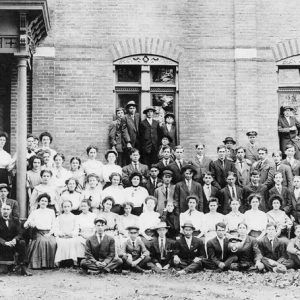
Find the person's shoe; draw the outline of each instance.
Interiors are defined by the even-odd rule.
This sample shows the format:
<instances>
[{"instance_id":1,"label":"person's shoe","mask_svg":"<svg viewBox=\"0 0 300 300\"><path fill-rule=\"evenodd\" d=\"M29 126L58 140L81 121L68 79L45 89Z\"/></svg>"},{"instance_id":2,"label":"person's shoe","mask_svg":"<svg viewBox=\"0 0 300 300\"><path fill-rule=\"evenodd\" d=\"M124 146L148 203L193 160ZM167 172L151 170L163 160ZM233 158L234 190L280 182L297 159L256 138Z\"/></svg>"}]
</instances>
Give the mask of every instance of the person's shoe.
<instances>
[{"instance_id":1,"label":"person's shoe","mask_svg":"<svg viewBox=\"0 0 300 300\"><path fill-rule=\"evenodd\" d=\"M26 266L21 266L21 270L20 274L24 276L32 276L32 273L28 271Z\"/></svg>"},{"instance_id":2,"label":"person's shoe","mask_svg":"<svg viewBox=\"0 0 300 300\"><path fill-rule=\"evenodd\" d=\"M126 275L130 274L130 271L128 270L123 270L121 271L122 275Z\"/></svg>"},{"instance_id":3,"label":"person's shoe","mask_svg":"<svg viewBox=\"0 0 300 300\"><path fill-rule=\"evenodd\" d=\"M275 273L279 273L284 274L286 273L286 269L278 267L274 267L273 270Z\"/></svg>"},{"instance_id":4,"label":"person's shoe","mask_svg":"<svg viewBox=\"0 0 300 300\"><path fill-rule=\"evenodd\" d=\"M95 270L92 270L88 269L87 272L88 275L96 275L100 274L100 272Z\"/></svg>"},{"instance_id":5,"label":"person's shoe","mask_svg":"<svg viewBox=\"0 0 300 300\"><path fill-rule=\"evenodd\" d=\"M187 274L186 271L182 270L178 271L175 273L176 278L177 277L179 277L179 276Z\"/></svg>"}]
</instances>

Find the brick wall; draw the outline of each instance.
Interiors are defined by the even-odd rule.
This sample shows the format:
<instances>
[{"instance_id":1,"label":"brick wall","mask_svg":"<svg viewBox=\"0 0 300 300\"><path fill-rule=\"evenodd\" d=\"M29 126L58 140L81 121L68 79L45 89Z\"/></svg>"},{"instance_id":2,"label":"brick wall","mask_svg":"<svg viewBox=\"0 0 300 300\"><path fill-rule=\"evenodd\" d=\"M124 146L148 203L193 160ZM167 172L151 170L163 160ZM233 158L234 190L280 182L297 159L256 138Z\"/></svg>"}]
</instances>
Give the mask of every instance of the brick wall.
<instances>
[{"instance_id":1,"label":"brick wall","mask_svg":"<svg viewBox=\"0 0 300 300\"><path fill-rule=\"evenodd\" d=\"M161 1L105 0L50 0L52 30L40 47L55 47L55 57L34 57L33 66L32 127L35 134L48 129L54 136L54 148L67 154L68 158L75 154L84 156L86 146L91 143L97 144L102 154L107 147L107 128L114 112L115 98L113 91L113 56L110 50L114 44L127 39L135 39L158 38L162 41L168 41L174 46L183 50L179 60L179 130L181 143L187 150L187 156L192 156L195 142L204 141L207 145L209 155L214 155L216 146L227 136L233 136L241 145L246 142L245 132L252 127L258 128L260 142L272 150L277 148L278 140L276 129L278 106L276 69L270 46L281 40L299 36L300 25L299 10L296 0L284 1L192 0ZM257 54L253 58L247 54L236 56L236 49L255 50Z\"/></svg>"}]
</instances>

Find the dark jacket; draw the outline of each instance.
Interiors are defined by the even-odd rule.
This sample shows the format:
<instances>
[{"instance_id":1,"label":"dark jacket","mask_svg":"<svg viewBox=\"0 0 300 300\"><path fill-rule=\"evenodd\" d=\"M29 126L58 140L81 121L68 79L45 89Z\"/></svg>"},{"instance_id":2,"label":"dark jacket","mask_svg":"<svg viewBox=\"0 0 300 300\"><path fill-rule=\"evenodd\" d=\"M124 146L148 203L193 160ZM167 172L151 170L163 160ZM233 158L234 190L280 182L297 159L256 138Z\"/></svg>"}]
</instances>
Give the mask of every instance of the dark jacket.
<instances>
[{"instance_id":1,"label":"dark jacket","mask_svg":"<svg viewBox=\"0 0 300 300\"><path fill-rule=\"evenodd\" d=\"M260 176L260 183L267 186L269 188L271 188L273 184L273 180L275 172L275 165L267 159L266 158L263 162L259 161L255 162L252 166L252 170L256 170L259 172Z\"/></svg>"},{"instance_id":2,"label":"dark jacket","mask_svg":"<svg viewBox=\"0 0 300 300\"><path fill-rule=\"evenodd\" d=\"M160 126L159 125L158 121L157 121L153 119L152 121L152 125L150 125L146 118L145 121L144 119L140 124L140 147L143 153L147 153L149 154L153 150L157 152L158 150L159 144L159 140L161 136Z\"/></svg>"},{"instance_id":3,"label":"dark jacket","mask_svg":"<svg viewBox=\"0 0 300 300\"><path fill-rule=\"evenodd\" d=\"M230 204L230 203L232 199L228 185L226 187L220 190L218 196L220 203L220 205L218 209L219 212L225 215L229 213L231 211ZM243 197L243 190L239 186L235 185L236 193L236 199L240 199L240 201Z\"/></svg>"},{"instance_id":4,"label":"dark jacket","mask_svg":"<svg viewBox=\"0 0 300 300\"><path fill-rule=\"evenodd\" d=\"M164 262L164 264L170 264L174 254L174 246L175 242L173 240L166 238L165 243L163 254L163 259L162 260L161 253L159 246L159 236L158 238L154 238L151 242L149 247L151 259L154 264L156 263L160 263Z\"/></svg>"},{"instance_id":5,"label":"dark jacket","mask_svg":"<svg viewBox=\"0 0 300 300\"><path fill-rule=\"evenodd\" d=\"M207 251L208 259L212 261L217 267L221 261L222 262L223 262L227 260L232 255L228 247L229 240L225 236L224 241L224 246L223 259L222 256L222 249L217 237L216 237L212 239L210 239L207 243Z\"/></svg>"},{"instance_id":6,"label":"dark jacket","mask_svg":"<svg viewBox=\"0 0 300 300\"><path fill-rule=\"evenodd\" d=\"M130 163L122 168L122 181L125 186L130 186L131 184L129 178L132 173L136 171L132 163ZM148 166L140 163L138 163L138 172L141 173L144 178L147 178L148 176Z\"/></svg>"},{"instance_id":7,"label":"dark jacket","mask_svg":"<svg viewBox=\"0 0 300 300\"><path fill-rule=\"evenodd\" d=\"M241 212L245 212L246 210L250 209L250 205L247 201L247 198L253 193L257 193L261 195L262 196L262 200L259 207L262 211L266 212L268 211L267 206L266 200L267 198L267 187L268 186L259 184L258 186L254 186L251 182L250 184L244 187L243 190L243 197L241 209L240 208Z\"/></svg>"},{"instance_id":8,"label":"dark jacket","mask_svg":"<svg viewBox=\"0 0 300 300\"><path fill-rule=\"evenodd\" d=\"M287 259L288 257L287 253L287 249L286 243L280 240L276 237L273 240L273 249L271 243L267 236L266 236L257 242L262 255L264 257L277 261L281 258L283 258Z\"/></svg>"},{"instance_id":9,"label":"dark jacket","mask_svg":"<svg viewBox=\"0 0 300 300\"><path fill-rule=\"evenodd\" d=\"M282 202L281 209L282 209L287 213L285 214L290 214L290 212L292 208L292 197L291 192L288 188L284 187L282 187L280 195L281 195L283 199L283 204ZM279 195L279 193L275 185L274 187L269 190L268 206L268 210L273 210L271 201L270 203L270 198L275 195Z\"/></svg>"},{"instance_id":10,"label":"dark jacket","mask_svg":"<svg viewBox=\"0 0 300 300\"><path fill-rule=\"evenodd\" d=\"M6 201L6 204L10 205L12 210L12 217L19 218L19 206L18 201L11 199L8 198ZM1 217L1 213L2 203L0 200L0 215Z\"/></svg>"},{"instance_id":11,"label":"dark jacket","mask_svg":"<svg viewBox=\"0 0 300 300\"><path fill-rule=\"evenodd\" d=\"M175 208L173 212L163 211L162 215L161 216L161 220L162 222L166 222L167 226L171 227L168 229L167 236L168 237L172 239L174 239L179 235L180 231L180 227L179 214L177 210Z\"/></svg>"},{"instance_id":12,"label":"dark jacket","mask_svg":"<svg viewBox=\"0 0 300 300\"><path fill-rule=\"evenodd\" d=\"M154 196L154 192L156 188L158 188L161 184L162 186L162 180L159 178L156 179L156 185L155 187L153 183L152 182L150 176L147 181L144 185L144 186L147 190L149 194L149 195Z\"/></svg>"},{"instance_id":13,"label":"dark jacket","mask_svg":"<svg viewBox=\"0 0 300 300\"><path fill-rule=\"evenodd\" d=\"M109 138L110 148L115 147L118 153L119 152L123 152L127 145L127 143L131 142L130 140L130 136L129 136L125 119L120 119L122 120L117 119L112 122L109 127Z\"/></svg>"},{"instance_id":14,"label":"dark jacket","mask_svg":"<svg viewBox=\"0 0 300 300\"><path fill-rule=\"evenodd\" d=\"M262 257L260 250L258 247L258 245L257 240L253 237L247 236L244 243L242 247L238 249L238 250L235 254L237 255L239 264L240 263L246 263L253 264L257 261L260 261Z\"/></svg>"},{"instance_id":15,"label":"dark jacket","mask_svg":"<svg viewBox=\"0 0 300 300\"><path fill-rule=\"evenodd\" d=\"M172 183L175 184L181 181L182 179L182 177L181 170L175 160L174 162L173 162L168 165L168 169L172 171L173 172ZM185 161L182 162L182 167L186 165L188 163Z\"/></svg>"},{"instance_id":16,"label":"dark jacket","mask_svg":"<svg viewBox=\"0 0 300 300\"><path fill-rule=\"evenodd\" d=\"M170 147L173 148L177 145L176 128L176 126L174 125L171 126L171 131L168 131L167 127L164 123L161 127L161 132L162 136L167 136L171 138L172 140L171 144L170 142Z\"/></svg>"},{"instance_id":17,"label":"dark jacket","mask_svg":"<svg viewBox=\"0 0 300 300\"><path fill-rule=\"evenodd\" d=\"M125 119L127 127L128 133L129 134L132 147L137 148L139 148L139 141L138 136L139 138L139 132L140 116L137 112L134 116L134 121L129 114L127 114L125 115Z\"/></svg>"},{"instance_id":18,"label":"dark jacket","mask_svg":"<svg viewBox=\"0 0 300 300\"><path fill-rule=\"evenodd\" d=\"M210 199L207 199L205 192L205 185L202 185L203 204L203 211L204 213L208 213L209 211L208 200ZM218 199L219 195L219 189L215 187L212 185L210 186L210 190L211 192L210 197L217 197Z\"/></svg>"}]
</instances>

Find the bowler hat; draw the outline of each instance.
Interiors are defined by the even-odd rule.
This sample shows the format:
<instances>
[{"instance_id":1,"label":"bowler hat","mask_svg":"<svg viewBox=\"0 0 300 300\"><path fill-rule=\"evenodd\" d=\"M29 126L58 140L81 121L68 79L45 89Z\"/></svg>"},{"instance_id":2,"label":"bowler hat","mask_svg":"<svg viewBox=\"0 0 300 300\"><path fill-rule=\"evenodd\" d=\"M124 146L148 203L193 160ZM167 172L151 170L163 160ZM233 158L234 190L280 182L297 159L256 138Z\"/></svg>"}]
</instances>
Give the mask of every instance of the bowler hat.
<instances>
[{"instance_id":1,"label":"bowler hat","mask_svg":"<svg viewBox=\"0 0 300 300\"><path fill-rule=\"evenodd\" d=\"M253 130L249 130L246 134L248 136L254 136L252 135L257 136L258 135L257 131Z\"/></svg>"},{"instance_id":2,"label":"bowler hat","mask_svg":"<svg viewBox=\"0 0 300 300\"><path fill-rule=\"evenodd\" d=\"M148 111L153 110L151 111L155 112L155 108L153 106L149 106L145 108L143 112L143 114L147 114Z\"/></svg>"},{"instance_id":3,"label":"bowler hat","mask_svg":"<svg viewBox=\"0 0 300 300\"><path fill-rule=\"evenodd\" d=\"M131 225L127 227L126 226L126 230L130 231L130 230L134 229L138 231L139 231L140 228L136 225Z\"/></svg>"},{"instance_id":4,"label":"bowler hat","mask_svg":"<svg viewBox=\"0 0 300 300\"><path fill-rule=\"evenodd\" d=\"M175 121L175 115L172 113L171 112L167 112L164 117L165 120L167 117L170 117L174 119Z\"/></svg>"},{"instance_id":5,"label":"bowler hat","mask_svg":"<svg viewBox=\"0 0 300 300\"><path fill-rule=\"evenodd\" d=\"M107 222L106 218L103 217L103 216L99 216L94 219L94 224L97 224L99 222L106 224L107 224Z\"/></svg>"},{"instance_id":6,"label":"bowler hat","mask_svg":"<svg viewBox=\"0 0 300 300\"><path fill-rule=\"evenodd\" d=\"M184 165L181 169L181 173L183 174L186 170L190 169L195 175L197 172L197 171L194 165L190 164L188 164Z\"/></svg>"},{"instance_id":7,"label":"bowler hat","mask_svg":"<svg viewBox=\"0 0 300 300\"><path fill-rule=\"evenodd\" d=\"M186 222L181 226L184 230L185 227L189 227L193 229L191 230L195 230L195 228L193 224L189 221Z\"/></svg>"},{"instance_id":8,"label":"bowler hat","mask_svg":"<svg viewBox=\"0 0 300 300\"><path fill-rule=\"evenodd\" d=\"M236 144L236 141L231 137L226 137L224 141L222 142L225 144L228 142L233 142L231 143Z\"/></svg>"},{"instance_id":9,"label":"bowler hat","mask_svg":"<svg viewBox=\"0 0 300 300\"><path fill-rule=\"evenodd\" d=\"M170 228L170 226L167 226L166 222L160 222L155 226L154 225L153 230L157 230L161 228Z\"/></svg>"},{"instance_id":10,"label":"bowler hat","mask_svg":"<svg viewBox=\"0 0 300 300\"><path fill-rule=\"evenodd\" d=\"M129 101L126 105L125 107L126 109L131 106L133 106L137 107L137 104L133 101Z\"/></svg>"},{"instance_id":11,"label":"bowler hat","mask_svg":"<svg viewBox=\"0 0 300 300\"><path fill-rule=\"evenodd\" d=\"M6 191L10 191L10 187L6 184L5 183L1 183L0 185L0 189L1 191L4 187L5 188L8 190Z\"/></svg>"}]
</instances>

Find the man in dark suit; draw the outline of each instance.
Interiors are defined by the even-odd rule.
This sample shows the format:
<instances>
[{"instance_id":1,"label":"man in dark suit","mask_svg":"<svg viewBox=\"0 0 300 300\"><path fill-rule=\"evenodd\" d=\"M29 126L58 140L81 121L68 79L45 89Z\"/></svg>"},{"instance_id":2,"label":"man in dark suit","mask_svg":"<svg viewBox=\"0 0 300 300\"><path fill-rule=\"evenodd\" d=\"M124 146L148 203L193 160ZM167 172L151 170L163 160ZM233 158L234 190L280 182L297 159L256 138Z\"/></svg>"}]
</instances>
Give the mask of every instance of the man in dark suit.
<instances>
[{"instance_id":1,"label":"man in dark suit","mask_svg":"<svg viewBox=\"0 0 300 300\"><path fill-rule=\"evenodd\" d=\"M109 273L114 270L119 266L122 265L122 260L116 257L115 248L115 241L112 237L105 234L105 232L107 225L107 220L103 217L97 217L94 221L96 231L94 235L90 237L86 240L85 257L81 262L81 266L87 273L92 274L105 273Z\"/></svg>"},{"instance_id":2,"label":"man in dark suit","mask_svg":"<svg viewBox=\"0 0 300 300\"><path fill-rule=\"evenodd\" d=\"M152 164L154 165L151 165L149 173L149 177L144 185L144 186L147 190L149 194L149 195L154 196L155 189L156 189L162 185L162 181L159 177L158 179L159 171L157 165Z\"/></svg>"},{"instance_id":3,"label":"man in dark suit","mask_svg":"<svg viewBox=\"0 0 300 300\"><path fill-rule=\"evenodd\" d=\"M234 162L227 159L226 156L226 147L225 145L221 145L217 147L218 157L218 159L210 163L210 167L209 168L214 178L221 188L223 188L227 185L226 178L229 171L236 173L236 170Z\"/></svg>"},{"instance_id":4,"label":"man in dark suit","mask_svg":"<svg viewBox=\"0 0 300 300\"><path fill-rule=\"evenodd\" d=\"M209 211L209 207L208 202L211 197L219 198L219 189L212 185L213 180L212 173L209 171L205 171L204 175L203 176L203 181L204 183L202 187L203 193L203 211L204 213L208 213Z\"/></svg>"},{"instance_id":5,"label":"man in dark suit","mask_svg":"<svg viewBox=\"0 0 300 300\"><path fill-rule=\"evenodd\" d=\"M148 265L155 272L160 273L166 270L168 270L172 262L173 257L174 253L174 241L166 237L168 230L169 226L165 222L161 222L153 229L157 231L159 237L155 237L150 243L150 248L149 246L151 261Z\"/></svg>"},{"instance_id":6,"label":"man in dark suit","mask_svg":"<svg viewBox=\"0 0 300 300\"><path fill-rule=\"evenodd\" d=\"M291 192L291 200L292 198L291 204L292 204L290 213L291 215L294 219L297 224L300 224L300 176L295 176L293 180L293 189L289 192Z\"/></svg>"},{"instance_id":7,"label":"man in dark suit","mask_svg":"<svg viewBox=\"0 0 300 300\"><path fill-rule=\"evenodd\" d=\"M109 127L109 141L111 149L115 150L118 153L117 162L120 166L124 166L126 163L126 159L125 155L126 149L128 149L132 148L132 147L129 134L127 129L127 125L124 116L124 108L120 107L116 109L116 120L112 121L112 122Z\"/></svg>"},{"instance_id":8,"label":"man in dark suit","mask_svg":"<svg viewBox=\"0 0 300 300\"><path fill-rule=\"evenodd\" d=\"M177 145L176 127L174 123L175 121L175 116L173 113L167 112L164 117L165 123L161 126L161 130L163 135L169 137L171 141L170 143L170 147L173 148Z\"/></svg>"},{"instance_id":9,"label":"man in dark suit","mask_svg":"<svg viewBox=\"0 0 300 300\"><path fill-rule=\"evenodd\" d=\"M122 181L125 186L130 186L131 184L129 179L131 174L134 172L138 172L142 174L143 178L143 182L146 182L146 180L148 177L148 166L140 163L139 161L140 157L140 154L138 149L133 148L131 151L131 156L130 154L131 162L130 164L123 167L122 170Z\"/></svg>"},{"instance_id":10,"label":"man in dark suit","mask_svg":"<svg viewBox=\"0 0 300 300\"><path fill-rule=\"evenodd\" d=\"M231 200L235 199L236 200L241 200L243 196L243 192L242 188L241 188L235 184L236 182L236 174L232 172L228 172L227 179L227 183L226 187L220 190L219 193L218 197L220 202L219 211L221 213L225 215L229 213L231 211L230 204Z\"/></svg>"},{"instance_id":11,"label":"man in dark suit","mask_svg":"<svg viewBox=\"0 0 300 300\"><path fill-rule=\"evenodd\" d=\"M179 145L175 147L174 153L175 157L175 161L174 162L169 164L168 168L173 172L173 177L172 182L175 184L182 180L182 177L181 168L187 164L187 161L183 160L184 154L184 148L181 146Z\"/></svg>"},{"instance_id":12,"label":"man in dark suit","mask_svg":"<svg viewBox=\"0 0 300 300\"><path fill-rule=\"evenodd\" d=\"M292 144L288 144L287 143L285 152L286 158L287 159L282 160L282 164L284 164L290 167L291 167L292 172L293 176L299 176L300 174L300 161L296 159L295 158L295 146Z\"/></svg>"},{"instance_id":13,"label":"man in dark suit","mask_svg":"<svg viewBox=\"0 0 300 300\"><path fill-rule=\"evenodd\" d=\"M282 185L287 188L291 189L292 187L293 176L291 167L288 165L282 163L282 152L280 151L275 151L277 152L273 152L272 157L274 161L275 165L275 172L280 172L282 175Z\"/></svg>"},{"instance_id":14,"label":"man in dark suit","mask_svg":"<svg viewBox=\"0 0 300 300\"><path fill-rule=\"evenodd\" d=\"M162 147L162 156L163 156L156 165L157 165L158 169L159 169L161 174L162 174L162 171L167 167L174 161L172 157L172 150L170 146L168 145Z\"/></svg>"},{"instance_id":15,"label":"man in dark suit","mask_svg":"<svg viewBox=\"0 0 300 300\"><path fill-rule=\"evenodd\" d=\"M267 202L267 186L265 185L260 184L260 176L258 171L257 170L253 170L250 175L250 184L244 187L243 190L243 196L241 208L240 207L241 212L245 212L246 210L250 209L249 203L247 201L248 198L251 194L256 193L260 194L262 198L262 200L260 204L260 209L267 213L267 210L268 212L266 200Z\"/></svg>"},{"instance_id":16,"label":"man in dark suit","mask_svg":"<svg viewBox=\"0 0 300 300\"><path fill-rule=\"evenodd\" d=\"M201 184L193 180L193 176L195 176L197 172L195 167L190 164L188 164L183 167L182 167L181 171L184 179L176 184L175 186L174 197L175 206L179 209L179 212L184 212L188 209L188 205L186 201L187 197L191 195L193 195L197 196L199 200L197 209L202 212L203 212L203 193Z\"/></svg>"},{"instance_id":17,"label":"man in dark suit","mask_svg":"<svg viewBox=\"0 0 300 300\"><path fill-rule=\"evenodd\" d=\"M193 232L195 228L191 222L185 222L182 226L183 232L183 236L181 236L179 240L176 240L174 247L174 252L175 254L173 259L173 263L174 267L178 270L176 274L179 275L183 275L183 274L196 272L198 270L202 270L205 265L206 267L207 260L205 257L205 249L203 241L193 236Z\"/></svg>"},{"instance_id":18,"label":"man in dark suit","mask_svg":"<svg viewBox=\"0 0 300 300\"><path fill-rule=\"evenodd\" d=\"M126 229L129 233L129 238L123 243L120 256L123 260L124 266L133 270L140 273L147 273L147 270L144 269L147 268L147 264L151 261L150 254L145 245L139 237L138 239L139 231L139 227L134 225L130 225Z\"/></svg>"},{"instance_id":19,"label":"man in dark suit","mask_svg":"<svg viewBox=\"0 0 300 300\"><path fill-rule=\"evenodd\" d=\"M259 147L258 150L259 160L253 164L252 169L258 171L260 176L260 183L267 186L269 188L268 189L272 187L273 183L273 179L275 171L275 168L274 163L268 160L267 156L268 150L264 147Z\"/></svg>"},{"instance_id":20,"label":"man in dark suit","mask_svg":"<svg viewBox=\"0 0 300 300\"><path fill-rule=\"evenodd\" d=\"M0 186L0 209L1 211L2 204L5 203L9 205L11 207L12 211L12 217L17 218L19 218L19 206L17 201L12 199L9 199L8 197L10 190L9 186L7 184L3 183L1 183Z\"/></svg>"},{"instance_id":21,"label":"man in dark suit","mask_svg":"<svg viewBox=\"0 0 300 300\"><path fill-rule=\"evenodd\" d=\"M222 271L228 270L233 262L237 261L237 256L233 255L228 246L229 242L228 237L225 237L226 229L226 224L222 223L217 223L215 227L217 236L211 239L207 243L207 252L209 263L208 268L215 269Z\"/></svg>"},{"instance_id":22,"label":"man in dark suit","mask_svg":"<svg viewBox=\"0 0 300 300\"><path fill-rule=\"evenodd\" d=\"M278 273L286 273L287 269L293 267L293 262L289 258L287 252L287 245L281 240L276 237L276 225L273 223L268 223L266 229L266 236L259 240L258 243L259 248L263 256L261 260L266 270L271 271Z\"/></svg>"},{"instance_id":23,"label":"man in dark suit","mask_svg":"<svg viewBox=\"0 0 300 300\"><path fill-rule=\"evenodd\" d=\"M196 153L196 154L193 160L192 161L193 165L196 167L197 171L197 175L195 176L195 180L202 184L203 183L202 178L204 173L208 171L209 171L209 166L212 161L211 159L206 156L205 155L205 145L201 143L195 145Z\"/></svg>"},{"instance_id":24,"label":"man in dark suit","mask_svg":"<svg viewBox=\"0 0 300 300\"><path fill-rule=\"evenodd\" d=\"M21 225L18 218L11 216L12 210L11 206L4 203L1 208L0 227L0 260L8 261L13 260L16 253L18 254L18 258L17 265L16 269L20 269L22 275L28 276L33 275L28 272L25 265L26 247L25 241L22 239L21 230Z\"/></svg>"},{"instance_id":25,"label":"man in dark suit","mask_svg":"<svg viewBox=\"0 0 300 300\"><path fill-rule=\"evenodd\" d=\"M155 111L154 107L148 107L142 112L147 116L140 124L140 143L141 147L142 159L143 163L149 166L158 162L158 154L159 142L162 135L160 127L159 122L153 119L153 116Z\"/></svg>"},{"instance_id":26,"label":"man in dark suit","mask_svg":"<svg viewBox=\"0 0 300 300\"><path fill-rule=\"evenodd\" d=\"M236 156L237 158L235 164L236 169L237 173L237 184L242 188L250 183L250 178L251 168L252 162L248 159L245 158L245 150L243 147L239 146L236 150Z\"/></svg>"}]
</instances>

